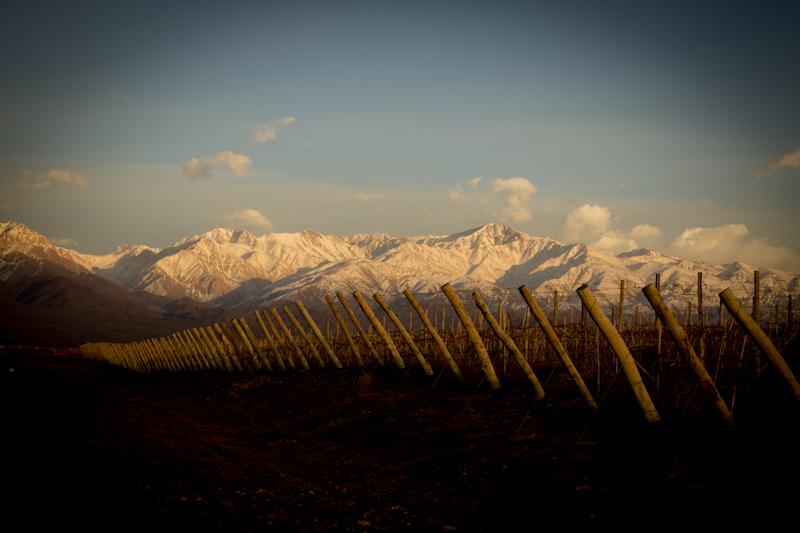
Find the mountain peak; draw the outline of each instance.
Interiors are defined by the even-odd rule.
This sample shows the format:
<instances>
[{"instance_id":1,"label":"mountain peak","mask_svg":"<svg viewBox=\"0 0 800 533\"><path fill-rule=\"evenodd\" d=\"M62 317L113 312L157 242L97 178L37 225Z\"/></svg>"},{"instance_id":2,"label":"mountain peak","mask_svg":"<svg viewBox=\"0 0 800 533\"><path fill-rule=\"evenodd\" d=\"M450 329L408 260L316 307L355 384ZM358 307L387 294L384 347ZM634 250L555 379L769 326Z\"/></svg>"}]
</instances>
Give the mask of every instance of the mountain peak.
<instances>
[{"instance_id":1,"label":"mountain peak","mask_svg":"<svg viewBox=\"0 0 800 533\"><path fill-rule=\"evenodd\" d=\"M7 243L6 247L28 248L34 246L38 246L46 248L53 248L52 244L46 237L30 228L24 224L13 221L0 223L0 238Z\"/></svg>"},{"instance_id":2,"label":"mountain peak","mask_svg":"<svg viewBox=\"0 0 800 533\"><path fill-rule=\"evenodd\" d=\"M455 241L461 239L466 239L472 242L482 242L488 244L500 244L523 237L524 234L508 225L496 223L490 223L448 236L444 240Z\"/></svg>"}]
</instances>

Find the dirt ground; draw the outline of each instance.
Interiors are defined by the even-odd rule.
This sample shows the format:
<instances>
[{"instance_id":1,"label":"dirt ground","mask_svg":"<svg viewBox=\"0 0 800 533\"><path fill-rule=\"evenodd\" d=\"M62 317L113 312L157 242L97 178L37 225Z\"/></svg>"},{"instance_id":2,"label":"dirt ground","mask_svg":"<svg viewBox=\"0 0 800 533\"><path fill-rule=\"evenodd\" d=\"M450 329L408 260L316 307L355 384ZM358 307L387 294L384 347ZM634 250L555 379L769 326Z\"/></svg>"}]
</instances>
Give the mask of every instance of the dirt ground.
<instances>
[{"instance_id":1,"label":"dirt ground","mask_svg":"<svg viewBox=\"0 0 800 533\"><path fill-rule=\"evenodd\" d=\"M0 355L0 413L3 423L0 450L3 490L3 520L9 531L51 526L114 531L153 527L174 529L406 530L459 531L533 530L542 525L602 525L622 529L660 529L691 525L742 526L746 521L763 526L795 521L800 454L797 410L769 379L750 395L764 400L737 407L742 430L734 436L721 430L711 414L667 413L661 429L645 428L631 394L605 401L600 415L589 416L572 390L548 390L551 399L537 403L528 387L516 382L494 393L474 375L461 385L445 374L433 382L420 375L396 371L320 370L275 376L203 374L187 375L137 375L100 363L69 356L19 353Z\"/></svg>"}]
</instances>

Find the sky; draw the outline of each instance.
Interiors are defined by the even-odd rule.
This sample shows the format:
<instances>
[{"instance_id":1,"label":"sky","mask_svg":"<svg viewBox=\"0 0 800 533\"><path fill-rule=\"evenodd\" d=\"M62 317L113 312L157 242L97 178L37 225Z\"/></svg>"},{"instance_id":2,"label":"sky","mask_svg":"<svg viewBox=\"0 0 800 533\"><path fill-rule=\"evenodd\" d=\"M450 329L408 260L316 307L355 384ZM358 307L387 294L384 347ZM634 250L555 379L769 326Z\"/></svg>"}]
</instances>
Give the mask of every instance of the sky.
<instances>
[{"instance_id":1,"label":"sky","mask_svg":"<svg viewBox=\"0 0 800 533\"><path fill-rule=\"evenodd\" d=\"M453 233L488 222L503 222L527 233L619 251L642 246L714 262L744 261L758 266L800 272L800 227L796 204L800 188L800 2L340 2L25 2L0 3L0 220L19 220L63 245L92 253L108 252L122 242L161 246L220 225L261 232L312 229L325 233L348 234L378 231L402 235Z\"/></svg>"}]
</instances>

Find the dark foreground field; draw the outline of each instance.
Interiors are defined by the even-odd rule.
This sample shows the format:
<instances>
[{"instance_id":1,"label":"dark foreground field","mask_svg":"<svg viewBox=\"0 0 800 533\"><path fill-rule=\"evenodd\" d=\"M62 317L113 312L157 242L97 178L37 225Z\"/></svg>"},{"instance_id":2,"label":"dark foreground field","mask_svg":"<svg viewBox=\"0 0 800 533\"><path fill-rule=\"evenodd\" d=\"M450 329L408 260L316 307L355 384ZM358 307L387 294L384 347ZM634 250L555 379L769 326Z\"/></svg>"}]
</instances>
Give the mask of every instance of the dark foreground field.
<instances>
[{"instance_id":1,"label":"dark foreground field","mask_svg":"<svg viewBox=\"0 0 800 533\"><path fill-rule=\"evenodd\" d=\"M388 372L365 375L355 370L305 372L278 377L218 375L136 375L100 363L69 357L22 354L0 356L2 511L4 530L30 530L44 525L113 531L153 526L175 530L184 528L344 530L534 530L541 525L603 524L619 529L656 529L684 525L796 524L800 449L797 412L769 381L750 395L765 401L744 406L739 418L744 427L738 436L722 433L710 417L672 413L659 431L645 429L631 397L623 395L599 416L590 418L570 394L552 394L552 403L536 401L522 383L492 394L474 378L469 386L456 384L445 376L434 385L418 376Z\"/></svg>"}]
</instances>

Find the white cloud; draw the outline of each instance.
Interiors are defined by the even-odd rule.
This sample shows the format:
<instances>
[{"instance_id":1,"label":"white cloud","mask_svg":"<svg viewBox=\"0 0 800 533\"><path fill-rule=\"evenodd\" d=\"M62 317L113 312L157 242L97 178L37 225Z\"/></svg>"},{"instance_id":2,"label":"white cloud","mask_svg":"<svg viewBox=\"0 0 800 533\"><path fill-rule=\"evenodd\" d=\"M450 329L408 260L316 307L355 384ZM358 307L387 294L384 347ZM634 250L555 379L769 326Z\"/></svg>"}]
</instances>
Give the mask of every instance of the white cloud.
<instances>
[{"instance_id":1,"label":"white cloud","mask_svg":"<svg viewBox=\"0 0 800 533\"><path fill-rule=\"evenodd\" d=\"M370 202L374 200L382 199L382 193L358 193L355 197L356 201L360 203L365 204Z\"/></svg>"},{"instance_id":2,"label":"white cloud","mask_svg":"<svg viewBox=\"0 0 800 533\"><path fill-rule=\"evenodd\" d=\"M250 168L253 162L248 156L228 150L215 153L212 157L193 158L185 163L182 168L184 174L195 177L209 176L211 170L220 168L225 169L236 175L244 175Z\"/></svg>"},{"instance_id":3,"label":"white cloud","mask_svg":"<svg viewBox=\"0 0 800 533\"><path fill-rule=\"evenodd\" d=\"M633 227L630 232L631 237L643 239L661 236L662 230L655 226L648 224L640 224Z\"/></svg>"},{"instance_id":4,"label":"white cloud","mask_svg":"<svg viewBox=\"0 0 800 533\"><path fill-rule=\"evenodd\" d=\"M611 216L608 208L595 204L585 203L568 214L564 227L564 239L570 242L588 242L598 238L607 231L610 223Z\"/></svg>"},{"instance_id":5,"label":"white cloud","mask_svg":"<svg viewBox=\"0 0 800 533\"><path fill-rule=\"evenodd\" d=\"M478 186L482 179L482 176L477 176L468 180L467 181L467 182L470 186L474 188Z\"/></svg>"},{"instance_id":6,"label":"white cloud","mask_svg":"<svg viewBox=\"0 0 800 533\"><path fill-rule=\"evenodd\" d=\"M765 239L754 238L745 224L737 223L711 227L694 227L685 229L670 245L671 252L683 257L703 260L715 263L726 263L740 261L762 267L790 270L794 272L800 272L800 255L788 247L772 245Z\"/></svg>"},{"instance_id":7,"label":"white cloud","mask_svg":"<svg viewBox=\"0 0 800 533\"><path fill-rule=\"evenodd\" d=\"M596 241L592 243L592 246L597 248L616 253L636 249L638 246L637 242L623 232L615 230L611 230L603 233Z\"/></svg>"},{"instance_id":8,"label":"white cloud","mask_svg":"<svg viewBox=\"0 0 800 533\"><path fill-rule=\"evenodd\" d=\"M800 168L800 147L796 150L786 154L779 158L773 161L763 169L756 173L756 177L759 179L763 179L775 173L785 169L796 168Z\"/></svg>"},{"instance_id":9,"label":"white cloud","mask_svg":"<svg viewBox=\"0 0 800 533\"><path fill-rule=\"evenodd\" d=\"M279 129L285 126L289 126L295 124L296 120L294 116L289 115L255 127L251 133L251 142L261 144L274 140L277 136Z\"/></svg>"},{"instance_id":10,"label":"white cloud","mask_svg":"<svg viewBox=\"0 0 800 533\"><path fill-rule=\"evenodd\" d=\"M569 242L580 242L589 244L596 248L616 253L634 249L640 246L638 240L644 240L652 245L655 239L661 235L661 228L648 224L640 224L627 231L611 228L612 215L609 208L596 204L585 203L568 213L563 230L564 239Z\"/></svg>"},{"instance_id":11,"label":"white cloud","mask_svg":"<svg viewBox=\"0 0 800 533\"><path fill-rule=\"evenodd\" d=\"M76 240L68 238L62 238L58 239L54 239L52 242L58 246L66 248L75 248L79 244Z\"/></svg>"},{"instance_id":12,"label":"white cloud","mask_svg":"<svg viewBox=\"0 0 800 533\"><path fill-rule=\"evenodd\" d=\"M503 195L507 206L502 211L501 216L515 222L523 222L531 220L532 216L528 204L530 196L536 193L536 188L528 179L519 177L512 177L508 178L497 178L492 180L491 184L493 191Z\"/></svg>"},{"instance_id":13,"label":"white cloud","mask_svg":"<svg viewBox=\"0 0 800 533\"><path fill-rule=\"evenodd\" d=\"M225 214L219 218L221 223L234 229L250 229L267 232L271 232L273 227L271 221L264 216L261 212L255 209L241 209Z\"/></svg>"},{"instance_id":14,"label":"white cloud","mask_svg":"<svg viewBox=\"0 0 800 533\"><path fill-rule=\"evenodd\" d=\"M40 176L27 178L23 180L22 185L29 188L38 189L44 189L49 188L54 185L64 185L72 187L85 187L88 183L88 178L85 174L80 174L68 169L53 169Z\"/></svg>"}]
</instances>

